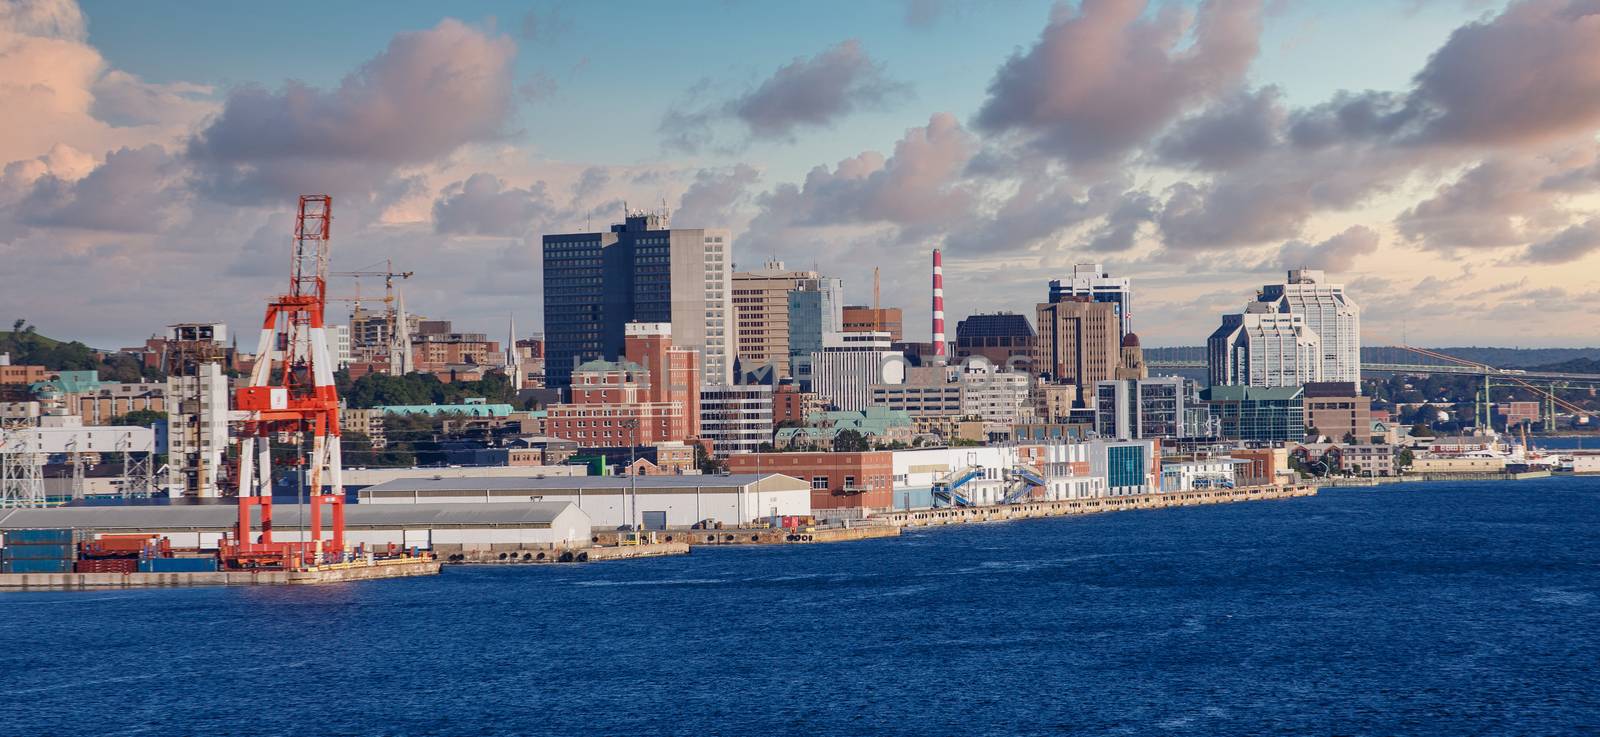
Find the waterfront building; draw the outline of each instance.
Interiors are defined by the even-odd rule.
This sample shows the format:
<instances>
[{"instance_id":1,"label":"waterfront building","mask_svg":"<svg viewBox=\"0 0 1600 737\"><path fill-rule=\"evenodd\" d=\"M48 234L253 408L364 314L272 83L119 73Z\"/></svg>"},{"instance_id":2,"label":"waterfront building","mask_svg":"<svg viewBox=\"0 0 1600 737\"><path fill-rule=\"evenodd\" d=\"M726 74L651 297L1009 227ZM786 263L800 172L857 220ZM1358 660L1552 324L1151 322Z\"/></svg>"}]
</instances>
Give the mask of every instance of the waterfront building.
<instances>
[{"instance_id":1,"label":"waterfront building","mask_svg":"<svg viewBox=\"0 0 1600 737\"><path fill-rule=\"evenodd\" d=\"M1305 435L1304 392L1301 387L1214 386L1202 390L1201 397L1209 406L1211 415L1217 420L1218 437L1255 443L1293 441L1301 441Z\"/></svg>"},{"instance_id":2,"label":"waterfront building","mask_svg":"<svg viewBox=\"0 0 1600 737\"><path fill-rule=\"evenodd\" d=\"M802 284L820 278L816 270L788 270L783 262L774 260L766 263L762 269L732 273L732 304L735 326L734 349L742 371L748 373L767 365L773 368L774 380L792 376L790 364L790 306L789 293L800 288Z\"/></svg>"},{"instance_id":3,"label":"waterfront building","mask_svg":"<svg viewBox=\"0 0 1600 737\"><path fill-rule=\"evenodd\" d=\"M897 307L885 307L875 308L868 306L853 306L847 305L842 310L843 332L888 332L892 342L903 342L903 310Z\"/></svg>"},{"instance_id":4,"label":"waterfront building","mask_svg":"<svg viewBox=\"0 0 1600 737\"><path fill-rule=\"evenodd\" d=\"M871 513L889 511L893 509L893 456L891 451L743 453L728 458L728 470L735 474L777 473L805 481L810 485L812 514L827 518L849 518L860 519Z\"/></svg>"},{"instance_id":5,"label":"waterfront building","mask_svg":"<svg viewBox=\"0 0 1600 737\"><path fill-rule=\"evenodd\" d=\"M710 385L702 388L700 405L701 439L712 442L712 452L719 456L756 451L760 446L771 442L773 435L773 387L764 385L743 385L721 386Z\"/></svg>"},{"instance_id":6,"label":"waterfront building","mask_svg":"<svg viewBox=\"0 0 1600 737\"><path fill-rule=\"evenodd\" d=\"M1113 379L1120 359L1121 337L1115 303L1094 301L1086 297L1072 296L1059 301L1037 305L1037 331L1034 368L1055 383L1091 386L1098 382Z\"/></svg>"},{"instance_id":7,"label":"waterfront building","mask_svg":"<svg viewBox=\"0 0 1600 737\"><path fill-rule=\"evenodd\" d=\"M1122 496L1155 493L1160 490L1161 466L1158 440L1115 440L1097 439L1090 442L1090 475L1104 479L1107 496Z\"/></svg>"},{"instance_id":8,"label":"waterfront building","mask_svg":"<svg viewBox=\"0 0 1600 737\"><path fill-rule=\"evenodd\" d=\"M1033 351L1036 332L1025 315L1002 312L1000 313L971 315L957 323L954 356L960 361L979 356L994 366L1026 373L1030 372L1034 358Z\"/></svg>"},{"instance_id":9,"label":"waterfront building","mask_svg":"<svg viewBox=\"0 0 1600 737\"><path fill-rule=\"evenodd\" d=\"M1083 299L1111 305L1117 324L1117 338L1131 331L1131 280L1126 277L1112 277L1098 264L1076 264L1069 278L1050 281L1049 286L1049 303L1056 303Z\"/></svg>"},{"instance_id":10,"label":"waterfront building","mask_svg":"<svg viewBox=\"0 0 1600 737\"><path fill-rule=\"evenodd\" d=\"M814 390L810 355L824 349L824 342L828 336L842 333L843 316L842 312L844 295L842 280L830 276L801 280L796 288L788 293L788 345L791 372L805 390Z\"/></svg>"},{"instance_id":11,"label":"waterfront building","mask_svg":"<svg viewBox=\"0 0 1600 737\"><path fill-rule=\"evenodd\" d=\"M1251 303L1245 312L1223 316L1221 326L1208 337L1207 346L1209 383L1213 386L1238 385L1257 387L1294 387L1323 380L1320 339L1300 314L1269 312L1262 303Z\"/></svg>"},{"instance_id":12,"label":"waterfront building","mask_svg":"<svg viewBox=\"0 0 1600 737\"><path fill-rule=\"evenodd\" d=\"M595 528L611 530L636 523L647 529L685 529L704 522L738 526L779 515L810 516L811 484L779 473L717 475L595 476L552 478L490 478L399 479L359 491L357 506L447 503L476 504L532 500L573 503L589 515Z\"/></svg>"},{"instance_id":13,"label":"waterfront building","mask_svg":"<svg viewBox=\"0 0 1600 737\"><path fill-rule=\"evenodd\" d=\"M625 326L635 322L671 325L673 345L700 352L703 383L731 384L733 359L730 255L731 237L727 230L670 228L665 214L630 213L621 224L612 225L610 232L544 235L542 248L547 385L564 388L570 385L574 366L583 361L618 356L624 351Z\"/></svg>"}]
</instances>

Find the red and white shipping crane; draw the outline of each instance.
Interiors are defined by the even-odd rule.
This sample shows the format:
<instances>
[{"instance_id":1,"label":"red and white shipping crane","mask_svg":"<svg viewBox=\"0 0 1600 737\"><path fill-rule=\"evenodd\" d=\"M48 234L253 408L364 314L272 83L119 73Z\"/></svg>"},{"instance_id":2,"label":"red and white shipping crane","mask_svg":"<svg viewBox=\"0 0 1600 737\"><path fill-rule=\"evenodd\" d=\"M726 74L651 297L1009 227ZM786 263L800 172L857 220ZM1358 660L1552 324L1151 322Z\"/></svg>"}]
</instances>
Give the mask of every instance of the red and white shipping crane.
<instances>
[{"instance_id":1,"label":"red and white shipping crane","mask_svg":"<svg viewBox=\"0 0 1600 737\"><path fill-rule=\"evenodd\" d=\"M316 565L343 553L345 532L338 400L324 322L332 198L327 195L303 195L299 199L288 292L268 303L254 367L247 385L236 389L235 414L242 417L238 481L238 521L234 536L223 555L235 567ZM272 457L269 440L284 436L302 439L309 434L311 442L310 457L291 459L290 465L305 465L309 500L309 540L282 542L273 540L272 513ZM331 538L323 538L323 506L331 506ZM260 508L260 534L256 537L251 526L251 508Z\"/></svg>"}]
</instances>

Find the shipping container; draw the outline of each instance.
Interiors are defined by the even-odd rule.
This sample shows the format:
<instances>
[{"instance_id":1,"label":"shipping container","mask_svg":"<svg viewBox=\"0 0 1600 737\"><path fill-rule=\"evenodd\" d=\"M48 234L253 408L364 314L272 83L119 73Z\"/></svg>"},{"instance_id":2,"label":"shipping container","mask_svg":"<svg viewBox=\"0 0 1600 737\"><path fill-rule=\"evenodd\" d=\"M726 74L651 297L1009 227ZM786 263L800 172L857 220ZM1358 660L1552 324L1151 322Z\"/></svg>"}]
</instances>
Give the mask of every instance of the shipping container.
<instances>
[{"instance_id":1,"label":"shipping container","mask_svg":"<svg viewBox=\"0 0 1600 737\"><path fill-rule=\"evenodd\" d=\"M20 529L5 531L1 536L7 545L38 544L71 544L76 541L75 531L71 529Z\"/></svg>"},{"instance_id":2,"label":"shipping container","mask_svg":"<svg viewBox=\"0 0 1600 737\"><path fill-rule=\"evenodd\" d=\"M29 574L60 573L69 573L73 571L73 561L69 560L39 559L15 559L0 561L0 572L6 573Z\"/></svg>"},{"instance_id":3,"label":"shipping container","mask_svg":"<svg viewBox=\"0 0 1600 737\"><path fill-rule=\"evenodd\" d=\"M12 560L17 559L55 559L70 560L76 558L76 546L69 544L28 544L20 545L12 544L0 550L0 559Z\"/></svg>"},{"instance_id":4,"label":"shipping container","mask_svg":"<svg viewBox=\"0 0 1600 737\"><path fill-rule=\"evenodd\" d=\"M74 565L74 571L78 573L132 573L138 570L138 559L122 558L120 559L103 559L79 560Z\"/></svg>"},{"instance_id":5,"label":"shipping container","mask_svg":"<svg viewBox=\"0 0 1600 737\"><path fill-rule=\"evenodd\" d=\"M217 560L213 556L203 558L151 558L138 560L138 568L139 572L155 573L213 572L217 570Z\"/></svg>"}]
</instances>

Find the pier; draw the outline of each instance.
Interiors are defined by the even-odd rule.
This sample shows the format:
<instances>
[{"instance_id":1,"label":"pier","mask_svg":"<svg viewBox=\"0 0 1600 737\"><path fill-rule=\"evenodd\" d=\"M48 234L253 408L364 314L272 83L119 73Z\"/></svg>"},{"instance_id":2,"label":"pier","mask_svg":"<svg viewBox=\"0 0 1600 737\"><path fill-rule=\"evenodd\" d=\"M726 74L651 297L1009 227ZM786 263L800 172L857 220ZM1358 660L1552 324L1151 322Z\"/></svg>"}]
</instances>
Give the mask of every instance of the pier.
<instances>
[{"instance_id":1,"label":"pier","mask_svg":"<svg viewBox=\"0 0 1600 737\"><path fill-rule=\"evenodd\" d=\"M346 564L338 564L298 570L246 570L164 573L68 573L0 574L0 589L71 589L212 586L325 584L389 578L436 575L440 572L440 561L430 558L407 558Z\"/></svg>"},{"instance_id":2,"label":"pier","mask_svg":"<svg viewBox=\"0 0 1600 737\"><path fill-rule=\"evenodd\" d=\"M956 507L875 514L871 519L903 527L915 527L1002 521L1145 509L1155 509L1292 498L1316 495L1317 487L1311 485L1265 486L1168 493L1022 503L1006 505Z\"/></svg>"}]
</instances>

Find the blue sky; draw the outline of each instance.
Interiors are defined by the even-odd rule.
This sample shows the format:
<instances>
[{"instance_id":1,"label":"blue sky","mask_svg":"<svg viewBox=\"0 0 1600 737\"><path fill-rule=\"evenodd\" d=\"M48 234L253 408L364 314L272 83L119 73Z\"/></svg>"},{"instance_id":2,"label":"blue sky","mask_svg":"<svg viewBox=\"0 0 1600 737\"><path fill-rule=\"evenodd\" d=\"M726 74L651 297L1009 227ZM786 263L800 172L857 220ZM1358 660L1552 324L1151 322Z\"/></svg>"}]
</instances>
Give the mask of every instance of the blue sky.
<instances>
[{"instance_id":1,"label":"blue sky","mask_svg":"<svg viewBox=\"0 0 1600 737\"><path fill-rule=\"evenodd\" d=\"M13 291L0 305L55 333L106 344L132 342L167 322L218 317L246 323L260 306L237 297L271 291L291 184L335 189L344 228L335 254L351 267L390 257L420 271L409 300L427 314L494 331L507 313L539 325L538 234L573 228L592 213L665 200L682 216L733 229L740 266L774 256L831 269L864 293L872 266L884 267L886 298L906 306L908 325L923 322L926 249L946 248L951 313L1031 309L1048 278L1087 260L1137 279L1146 345L1192 344L1292 259L1326 266L1351 287L1375 330L1399 326L1428 343L1594 344L1596 336L1550 326L1529 332L1518 321L1539 310L1578 311L1599 288L1600 221L1589 185L1554 190L1538 181L1586 181L1600 120L1600 87L1588 74L1600 33L1581 0L1341 2L1262 0L1044 2L580 3L147 3L29 0L0 20L0 48L17 66L0 70L28 84L0 89L21 131L0 152L0 243L42 278L71 273L95 290L92 299ZM483 75L463 99L395 81L338 92L363 66L425 78L432 70ZM1486 78L1483 101L1528 113L1501 130L1451 87L1457 74ZM1485 57L1526 78L1544 78L1564 105L1532 98L1526 84L1496 90ZM1464 295L1492 301L1492 316L1476 330L1442 319ZM1307 120L1336 137L1302 141ZM116 191L145 180L148 201ZM165 287L213 283L175 298ZM419 120L385 124L389 108ZM322 122L354 120L331 137ZM296 89L321 108L295 107ZM307 161L295 147L330 152ZM1107 43L1106 59L1080 52Z\"/></svg>"}]
</instances>

